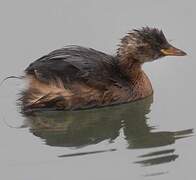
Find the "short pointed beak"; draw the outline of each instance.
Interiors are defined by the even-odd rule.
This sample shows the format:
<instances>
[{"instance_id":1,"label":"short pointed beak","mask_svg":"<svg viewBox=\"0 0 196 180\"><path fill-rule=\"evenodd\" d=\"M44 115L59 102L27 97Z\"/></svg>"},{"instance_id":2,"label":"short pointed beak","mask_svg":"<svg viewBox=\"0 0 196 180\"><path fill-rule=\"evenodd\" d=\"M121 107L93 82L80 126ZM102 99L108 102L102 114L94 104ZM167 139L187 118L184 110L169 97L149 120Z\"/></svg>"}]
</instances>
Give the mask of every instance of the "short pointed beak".
<instances>
[{"instance_id":1,"label":"short pointed beak","mask_svg":"<svg viewBox=\"0 0 196 180\"><path fill-rule=\"evenodd\" d=\"M161 49L161 53L165 56L184 56L188 54L183 51L179 49L172 46L170 46L170 47L165 49Z\"/></svg>"}]
</instances>

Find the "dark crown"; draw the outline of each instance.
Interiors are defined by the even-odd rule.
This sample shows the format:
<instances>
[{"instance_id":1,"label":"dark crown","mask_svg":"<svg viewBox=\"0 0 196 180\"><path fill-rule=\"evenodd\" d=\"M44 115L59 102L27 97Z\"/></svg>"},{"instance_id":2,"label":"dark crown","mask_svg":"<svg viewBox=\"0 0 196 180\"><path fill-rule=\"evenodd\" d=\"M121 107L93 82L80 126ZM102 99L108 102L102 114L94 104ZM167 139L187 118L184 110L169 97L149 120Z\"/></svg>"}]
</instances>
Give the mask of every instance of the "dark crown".
<instances>
[{"instance_id":1,"label":"dark crown","mask_svg":"<svg viewBox=\"0 0 196 180\"><path fill-rule=\"evenodd\" d=\"M142 39L142 40L147 42L154 46L155 48L167 46L168 44L168 42L166 38L165 37L164 33L162 32L163 31L156 28L144 27L140 29L134 29L133 31L137 33Z\"/></svg>"}]
</instances>

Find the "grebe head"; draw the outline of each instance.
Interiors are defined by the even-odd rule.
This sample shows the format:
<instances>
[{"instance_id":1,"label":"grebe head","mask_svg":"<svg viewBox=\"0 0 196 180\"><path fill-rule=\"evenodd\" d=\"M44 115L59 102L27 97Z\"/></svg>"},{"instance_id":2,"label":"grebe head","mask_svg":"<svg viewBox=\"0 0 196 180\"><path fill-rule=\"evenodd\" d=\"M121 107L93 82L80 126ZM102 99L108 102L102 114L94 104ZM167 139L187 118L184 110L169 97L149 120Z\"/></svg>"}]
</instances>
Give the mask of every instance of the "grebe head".
<instances>
[{"instance_id":1,"label":"grebe head","mask_svg":"<svg viewBox=\"0 0 196 180\"><path fill-rule=\"evenodd\" d=\"M123 59L133 59L140 62L141 63L152 61L165 56L183 56L187 54L183 51L174 47L169 43L165 37L165 36L162 31L155 28L144 27L142 28L137 30L135 29L127 34L124 38L122 38L120 47L118 51L118 56Z\"/></svg>"}]
</instances>

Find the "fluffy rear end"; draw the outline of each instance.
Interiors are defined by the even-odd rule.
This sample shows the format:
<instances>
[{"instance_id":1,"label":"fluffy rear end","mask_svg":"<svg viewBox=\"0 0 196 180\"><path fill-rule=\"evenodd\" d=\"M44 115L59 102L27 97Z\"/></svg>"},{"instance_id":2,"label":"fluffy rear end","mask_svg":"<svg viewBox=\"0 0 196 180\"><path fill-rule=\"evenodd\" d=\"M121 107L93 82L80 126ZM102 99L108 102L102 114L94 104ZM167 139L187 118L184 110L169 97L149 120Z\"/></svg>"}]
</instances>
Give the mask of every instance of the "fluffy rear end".
<instances>
[{"instance_id":1,"label":"fluffy rear end","mask_svg":"<svg viewBox=\"0 0 196 180\"><path fill-rule=\"evenodd\" d=\"M80 82L70 83L68 87L65 88L65 87L61 80L59 79L54 80L56 81L52 81L49 83L44 83L37 79L35 76L31 75L27 75L26 78L28 85L26 89L22 93L20 100L22 104L23 110L25 112L29 112L33 111L37 109L41 109L64 110L71 110L91 108L93 107L102 106L105 100L103 92Z\"/></svg>"},{"instance_id":2,"label":"fluffy rear end","mask_svg":"<svg viewBox=\"0 0 196 180\"><path fill-rule=\"evenodd\" d=\"M21 103L22 101L23 108L25 111L30 109L41 108L47 108L64 109L70 107L70 100L73 95L69 89L65 89L64 85L63 84L60 80L57 80L48 84L41 82L34 77L35 76L27 75L26 78L28 85L25 91L22 92Z\"/></svg>"}]
</instances>

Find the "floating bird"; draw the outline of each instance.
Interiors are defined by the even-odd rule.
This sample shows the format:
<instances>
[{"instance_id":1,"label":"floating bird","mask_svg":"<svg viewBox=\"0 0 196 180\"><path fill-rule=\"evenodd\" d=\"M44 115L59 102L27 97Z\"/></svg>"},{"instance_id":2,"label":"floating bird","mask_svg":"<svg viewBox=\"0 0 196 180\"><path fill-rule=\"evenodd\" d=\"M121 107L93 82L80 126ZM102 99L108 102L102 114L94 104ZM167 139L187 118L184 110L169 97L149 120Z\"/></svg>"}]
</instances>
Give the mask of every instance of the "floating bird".
<instances>
[{"instance_id":1,"label":"floating bird","mask_svg":"<svg viewBox=\"0 0 196 180\"><path fill-rule=\"evenodd\" d=\"M22 93L21 100L24 111L39 109L72 110L83 109L99 107L129 102L141 99L152 95L153 90L149 79L142 69L142 65L146 62L154 61L165 56L183 56L187 54L181 50L174 47L167 41L162 31L155 28L144 27L140 29L135 29L129 32L126 36L122 38L120 45L115 56L109 55L93 49L79 46L68 46L61 49L55 50L30 64L25 70L25 78L28 84L26 89Z\"/></svg>"}]
</instances>

